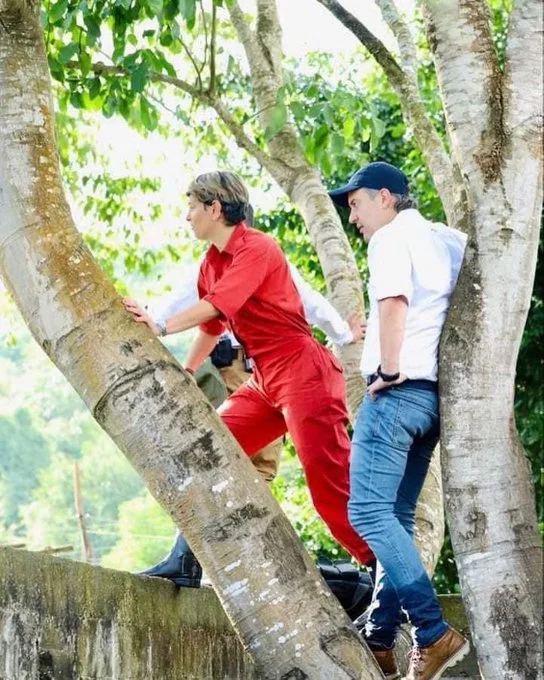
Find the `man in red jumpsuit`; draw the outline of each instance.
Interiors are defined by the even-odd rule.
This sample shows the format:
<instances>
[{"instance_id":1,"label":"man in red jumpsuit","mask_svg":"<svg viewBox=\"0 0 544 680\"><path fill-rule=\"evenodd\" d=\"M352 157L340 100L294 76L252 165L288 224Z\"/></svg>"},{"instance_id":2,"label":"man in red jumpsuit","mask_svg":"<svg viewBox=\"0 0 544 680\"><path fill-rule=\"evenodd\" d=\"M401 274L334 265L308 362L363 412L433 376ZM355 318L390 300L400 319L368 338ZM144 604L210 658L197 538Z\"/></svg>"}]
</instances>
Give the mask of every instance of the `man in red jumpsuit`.
<instances>
[{"instance_id":1,"label":"man in red jumpsuit","mask_svg":"<svg viewBox=\"0 0 544 680\"><path fill-rule=\"evenodd\" d=\"M197 238L211 243L200 269L198 284L200 301L158 326L135 301L125 299L125 305L137 321L147 323L156 335L166 335L198 326L199 331L187 355L186 369L193 372L209 354L228 324L253 362L253 378L230 396L217 411L249 457L286 432L290 434L303 468L314 506L338 542L363 565L374 559L370 549L349 523L347 514L350 441L346 432L347 415L342 367L330 352L315 340L305 319L300 298L290 274L288 264L279 246L269 235L245 226L244 221L249 200L247 190L237 176L229 172L211 172L197 177L191 184L187 193L189 202L187 217Z\"/></svg>"}]
</instances>

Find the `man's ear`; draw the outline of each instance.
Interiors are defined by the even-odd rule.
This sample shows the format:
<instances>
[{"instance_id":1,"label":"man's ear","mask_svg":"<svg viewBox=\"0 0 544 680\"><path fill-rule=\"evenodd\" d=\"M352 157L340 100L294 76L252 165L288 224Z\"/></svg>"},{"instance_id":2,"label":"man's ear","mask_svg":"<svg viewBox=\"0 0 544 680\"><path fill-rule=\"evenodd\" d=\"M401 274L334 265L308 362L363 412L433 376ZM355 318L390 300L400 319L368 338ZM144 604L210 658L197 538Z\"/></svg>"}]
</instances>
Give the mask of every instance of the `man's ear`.
<instances>
[{"instance_id":1,"label":"man's ear","mask_svg":"<svg viewBox=\"0 0 544 680\"><path fill-rule=\"evenodd\" d=\"M392 200L392 196L391 192L387 189L383 187L380 191L381 201L382 206L387 208L390 207Z\"/></svg>"},{"instance_id":2,"label":"man's ear","mask_svg":"<svg viewBox=\"0 0 544 680\"><path fill-rule=\"evenodd\" d=\"M221 217L222 208L221 204L219 200L215 199L211 204L212 215L214 219L219 219L220 215Z\"/></svg>"}]
</instances>

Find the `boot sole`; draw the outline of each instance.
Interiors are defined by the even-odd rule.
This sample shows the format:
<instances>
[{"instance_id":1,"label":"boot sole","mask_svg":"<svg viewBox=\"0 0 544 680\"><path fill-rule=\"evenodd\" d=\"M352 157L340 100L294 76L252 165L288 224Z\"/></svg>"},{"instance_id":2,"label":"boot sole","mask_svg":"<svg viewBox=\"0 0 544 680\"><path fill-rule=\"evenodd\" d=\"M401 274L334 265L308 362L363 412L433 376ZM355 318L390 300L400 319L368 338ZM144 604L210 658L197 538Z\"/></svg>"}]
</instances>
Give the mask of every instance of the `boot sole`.
<instances>
[{"instance_id":1,"label":"boot sole","mask_svg":"<svg viewBox=\"0 0 544 680\"><path fill-rule=\"evenodd\" d=\"M196 580L187 578L173 578L169 580L179 587L200 588L201 585L200 580Z\"/></svg>"},{"instance_id":2,"label":"boot sole","mask_svg":"<svg viewBox=\"0 0 544 680\"><path fill-rule=\"evenodd\" d=\"M467 656L470 651L470 643L465 640L464 644L450 657L446 660L442 666L428 679L431 680L440 680L444 672L449 668L454 666L463 659Z\"/></svg>"},{"instance_id":3,"label":"boot sole","mask_svg":"<svg viewBox=\"0 0 544 680\"><path fill-rule=\"evenodd\" d=\"M159 575L143 574L135 574L138 575L142 575L148 578L159 579L164 581L168 581L174 584L179 587L199 588L201 584L199 579L192 579L184 577L171 577Z\"/></svg>"}]
</instances>

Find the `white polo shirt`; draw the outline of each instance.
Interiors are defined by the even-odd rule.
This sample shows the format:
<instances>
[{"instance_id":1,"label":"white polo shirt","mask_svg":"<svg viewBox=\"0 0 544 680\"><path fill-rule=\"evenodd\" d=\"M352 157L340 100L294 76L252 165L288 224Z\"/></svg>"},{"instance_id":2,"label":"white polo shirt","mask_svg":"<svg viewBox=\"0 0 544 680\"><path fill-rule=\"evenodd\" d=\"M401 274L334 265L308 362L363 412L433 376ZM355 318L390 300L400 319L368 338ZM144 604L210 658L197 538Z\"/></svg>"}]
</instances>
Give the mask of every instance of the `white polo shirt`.
<instances>
[{"instance_id":1,"label":"white polo shirt","mask_svg":"<svg viewBox=\"0 0 544 680\"><path fill-rule=\"evenodd\" d=\"M375 372L381 362L378 301L389 297L404 296L409 302L404 336L400 352L399 371L410 379L423 379L436 381L438 376L438 345L449 305L450 297L454 289L463 258L467 238L463 233L440 224L429 222L415 209L403 210L388 224L380 228L370 239L368 248L369 286L370 309L360 371L366 378Z\"/></svg>"}]
</instances>

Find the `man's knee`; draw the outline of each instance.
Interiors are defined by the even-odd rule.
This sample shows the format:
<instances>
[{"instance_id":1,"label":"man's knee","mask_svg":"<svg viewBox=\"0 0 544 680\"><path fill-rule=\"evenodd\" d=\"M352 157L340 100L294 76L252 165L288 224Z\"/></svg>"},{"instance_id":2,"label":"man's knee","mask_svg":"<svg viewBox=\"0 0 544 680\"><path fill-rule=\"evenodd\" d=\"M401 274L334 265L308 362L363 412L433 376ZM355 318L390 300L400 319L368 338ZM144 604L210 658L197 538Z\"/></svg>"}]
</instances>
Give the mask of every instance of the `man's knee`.
<instances>
[{"instance_id":1,"label":"man's knee","mask_svg":"<svg viewBox=\"0 0 544 680\"><path fill-rule=\"evenodd\" d=\"M350 498L348 505L348 520L353 529L360 535L364 536L369 533L374 525L376 518L375 514L369 504Z\"/></svg>"},{"instance_id":2,"label":"man's knee","mask_svg":"<svg viewBox=\"0 0 544 680\"><path fill-rule=\"evenodd\" d=\"M360 535L365 538L374 534L384 531L389 518L393 517L393 505L389 503L382 503L366 502L351 496L348 502L348 520L353 529Z\"/></svg>"}]
</instances>

